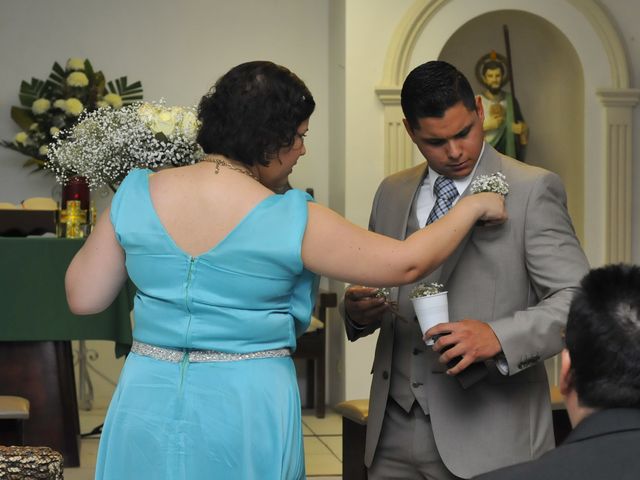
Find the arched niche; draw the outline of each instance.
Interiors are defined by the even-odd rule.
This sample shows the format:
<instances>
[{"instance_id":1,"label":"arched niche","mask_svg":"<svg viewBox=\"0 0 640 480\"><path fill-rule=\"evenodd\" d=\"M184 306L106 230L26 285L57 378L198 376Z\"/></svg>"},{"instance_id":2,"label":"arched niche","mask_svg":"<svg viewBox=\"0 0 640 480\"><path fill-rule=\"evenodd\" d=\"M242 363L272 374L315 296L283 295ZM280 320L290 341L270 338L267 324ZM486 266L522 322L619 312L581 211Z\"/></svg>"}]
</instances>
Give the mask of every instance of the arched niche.
<instances>
[{"instance_id":1,"label":"arched niche","mask_svg":"<svg viewBox=\"0 0 640 480\"><path fill-rule=\"evenodd\" d=\"M583 179L582 197L574 200L581 203L584 212L583 233L585 251L593 265L611 262L631 261L631 144L632 120L631 111L640 97L640 90L629 88L629 77L626 59L618 33L602 9L592 0L540 0L533 2L526 0L415 0L396 29L387 52L382 81L375 90L384 107L385 137L385 172L390 173L413 165L413 149L408 137L402 133L402 114L400 106L400 92L402 81L413 66L426 60L439 58L448 41L466 24L485 14L508 11L525 12L547 22L563 35L578 57L583 84L583 118L575 120L582 123ZM418 47L422 58L416 60L413 55Z\"/></svg>"},{"instance_id":2,"label":"arched niche","mask_svg":"<svg viewBox=\"0 0 640 480\"><path fill-rule=\"evenodd\" d=\"M485 88L476 78L474 68L478 59L493 50L504 54L506 50L502 25L508 25L511 47L514 78L517 97L530 131L525 159L527 163L547 169L561 175L567 192L568 206L578 237L584 242L584 81L581 64L576 51L563 33L542 17L526 12L514 10L504 10L482 14L465 23L448 39L438 58L456 65L468 78L475 92L480 92ZM410 65L417 65L423 57L421 41L417 41ZM419 156L414 154L414 164Z\"/></svg>"}]
</instances>

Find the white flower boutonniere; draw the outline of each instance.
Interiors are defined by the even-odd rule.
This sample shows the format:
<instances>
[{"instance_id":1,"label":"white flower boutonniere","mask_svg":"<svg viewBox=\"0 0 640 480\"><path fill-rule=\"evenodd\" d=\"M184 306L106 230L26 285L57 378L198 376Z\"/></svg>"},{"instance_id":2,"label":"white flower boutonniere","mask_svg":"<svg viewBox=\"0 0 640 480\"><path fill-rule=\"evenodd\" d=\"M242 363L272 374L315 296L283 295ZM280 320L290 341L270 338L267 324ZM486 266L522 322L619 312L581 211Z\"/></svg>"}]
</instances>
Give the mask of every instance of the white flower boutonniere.
<instances>
[{"instance_id":1,"label":"white flower boutonniere","mask_svg":"<svg viewBox=\"0 0 640 480\"><path fill-rule=\"evenodd\" d=\"M490 192L507 195L509 191L509 187L505 175L500 172L489 175L481 175L474 179L470 187L470 191L472 194L484 192Z\"/></svg>"}]
</instances>

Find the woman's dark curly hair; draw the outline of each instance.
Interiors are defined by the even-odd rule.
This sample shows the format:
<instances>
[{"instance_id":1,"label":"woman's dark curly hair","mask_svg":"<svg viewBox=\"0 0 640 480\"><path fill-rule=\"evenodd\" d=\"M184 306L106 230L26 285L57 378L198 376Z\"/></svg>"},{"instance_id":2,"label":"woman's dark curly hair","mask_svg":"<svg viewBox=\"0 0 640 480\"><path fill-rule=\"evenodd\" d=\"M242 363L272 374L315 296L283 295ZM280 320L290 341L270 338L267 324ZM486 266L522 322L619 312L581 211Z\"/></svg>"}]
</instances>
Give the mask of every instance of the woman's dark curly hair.
<instances>
[{"instance_id":1,"label":"woman's dark curly hair","mask_svg":"<svg viewBox=\"0 0 640 480\"><path fill-rule=\"evenodd\" d=\"M286 68L267 61L253 61L236 66L220 78L208 93L201 99L198 109L198 118L202 122L196 139L206 153L220 154L251 166L257 162L263 165L268 165L269 159L275 157L280 149L292 146L300 124L310 117L315 107L314 99L302 80Z\"/></svg>"}]
</instances>

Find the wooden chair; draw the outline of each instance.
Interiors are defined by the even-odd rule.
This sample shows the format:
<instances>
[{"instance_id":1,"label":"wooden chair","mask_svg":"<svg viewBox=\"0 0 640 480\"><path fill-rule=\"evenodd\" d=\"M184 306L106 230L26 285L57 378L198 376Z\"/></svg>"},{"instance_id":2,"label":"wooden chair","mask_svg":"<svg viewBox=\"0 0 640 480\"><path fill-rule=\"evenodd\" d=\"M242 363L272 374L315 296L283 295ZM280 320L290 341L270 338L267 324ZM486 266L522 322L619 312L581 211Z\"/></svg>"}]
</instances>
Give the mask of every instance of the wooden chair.
<instances>
[{"instance_id":1,"label":"wooden chair","mask_svg":"<svg viewBox=\"0 0 640 480\"><path fill-rule=\"evenodd\" d=\"M24 445L24 421L28 419L30 414L30 404L28 400L22 397L5 395L0 395L0 444L9 445Z\"/></svg>"},{"instance_id":2,"label":"wooden chair","mask_svg":"<svg viewBox=\"0 0 640 480\"><path fill-rule=\"evenodd\" d=\"M298 339L297 348L293 355L294 359L306 359L306 396L309 402L313 402L317 418L324 418L325 414L326 351L327 308L337 307L337 294L333 292L324 292L322 291L318 293L314 315L322 322L323 326L312 331L305 333Z\"/></svg>"},{"instance_id":3,"label":"wooden chair","mask_svg":"<svg viewBox=\"0 0 640 480\"><path fill-rule=\"evenodd\" d=\"M342 416L342 423L343 433L342 437L343 459L343 480L366 480L368 476L364 461L366 432L368 416L369 403L369 399L358 399L341 402L334 409Z\"/></svg>"}]
</instances>

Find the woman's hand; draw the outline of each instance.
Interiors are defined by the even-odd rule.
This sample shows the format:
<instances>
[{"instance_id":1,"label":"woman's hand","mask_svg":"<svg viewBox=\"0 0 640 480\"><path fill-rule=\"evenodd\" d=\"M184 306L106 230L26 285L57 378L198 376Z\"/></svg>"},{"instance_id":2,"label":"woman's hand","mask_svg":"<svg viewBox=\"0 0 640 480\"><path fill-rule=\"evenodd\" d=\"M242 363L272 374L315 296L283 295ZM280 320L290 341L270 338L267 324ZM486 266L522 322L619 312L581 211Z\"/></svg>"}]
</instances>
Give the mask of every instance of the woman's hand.
<instances>
[{"instance_id":1,"label":"woman's hand","mask_svg":"<svg viewBox=\"0 0 640 480\"><path fill-rule=\"evenodd\" d=\"M467 201L475 203L478 210L478 220L482 221L485 225L496 225L504 223L507 220L508 216L505 206L505 199L503 195L490 192L483 192L464 197L461 202Z\"/></svg>"}]
</instances>

